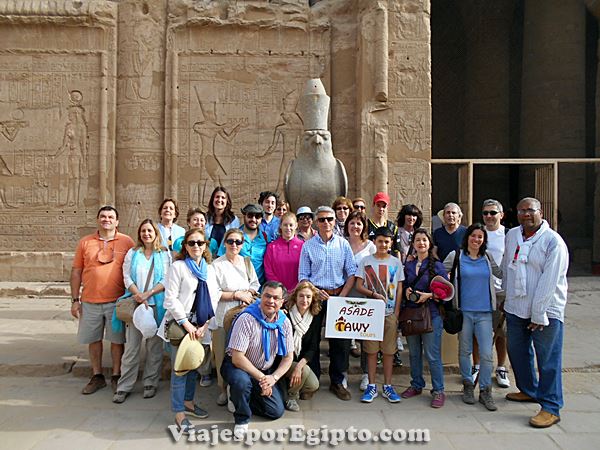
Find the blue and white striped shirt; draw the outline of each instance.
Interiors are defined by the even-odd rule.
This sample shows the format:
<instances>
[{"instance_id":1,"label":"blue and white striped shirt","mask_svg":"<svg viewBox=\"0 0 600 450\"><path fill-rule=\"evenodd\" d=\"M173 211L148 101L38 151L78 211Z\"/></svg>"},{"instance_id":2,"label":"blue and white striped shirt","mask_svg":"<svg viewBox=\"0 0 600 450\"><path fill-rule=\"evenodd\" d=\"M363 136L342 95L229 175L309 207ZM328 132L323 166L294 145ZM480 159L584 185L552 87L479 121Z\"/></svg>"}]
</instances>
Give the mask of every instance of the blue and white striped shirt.
<instances>
[{"instance_id":1,"label":"blue and white striped shirt","mask_svg":"<svg viewBox=\"0 0 600 450\"><path fill-rule=\"evenodd\" d=\"M300 257L299 273L298 277L299 281L308 280L316 286L323 289L335 289L343 286L348 278L355 275L357 270L357 266L354 260L354 256L350 245L347 241L339 236L334 234L326 244L318 233L303 245Z\"/></svg>"},{"instance_id":2,"label":"blue and white striped shirt","mask_svg":"<svg viewBox=\"0 0 600 450\"><path fill-rule=\"evenodd\" d=\"M523 263L515 261L517 252L519 234L523 232L521 226L510 230L506 236L504 257L502 261L503 287L506 293L505 311L524 319L528 319L537 324L549 325L549 318L557 319L564 323L564 312L567 300L567 272L569 260L568 248L560 235L551 229L545 230L531 247L526 265L526 296L517 296L515 284L517 265Z\"/></svg>"}]
</instances>

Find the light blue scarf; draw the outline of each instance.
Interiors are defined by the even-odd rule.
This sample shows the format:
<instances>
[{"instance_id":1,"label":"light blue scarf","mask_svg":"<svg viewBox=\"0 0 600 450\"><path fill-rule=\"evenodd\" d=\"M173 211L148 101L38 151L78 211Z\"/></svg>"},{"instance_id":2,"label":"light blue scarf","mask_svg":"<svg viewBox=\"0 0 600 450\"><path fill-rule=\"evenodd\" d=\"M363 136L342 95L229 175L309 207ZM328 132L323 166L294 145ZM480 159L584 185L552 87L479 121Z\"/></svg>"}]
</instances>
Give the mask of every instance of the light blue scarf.
<instances>
[{"instance_id":1,"label":"light blue scarf","mask_svg":"<svg viewBox=\"0 0 600 450\"><path fill-rule=\"evenodd\" d=\"M283 326L286 317L283 312L279 311L277 319L275 322L266 322L263 317L260 307L260 302L255 302L243 310L240 314L247 313L253 316L262 326L262 344L266 361L269 361L270 355L270 331L276 329L278 332L278 342L277 355L285 356L287 353L285 336Z\"/></svg>"},{"instance_id":2,"label":"light blue scarf","mask_svg":"<svg viewBox=\"0 0 600 450\"><path fill-rule=\"evenodd\" d=\"M155 285L162 280L164 280L164 275L163 258L167 257L166 252L162 251L154 251L152 254L152 260L154 264L152 285ZM137 267L140 257L144 257L144 249L138 249L133 253L131 265L131 279L140 290L144 288L138 283L137 276ZM163 305L164 297L164 291L157 294L153 294L153 298L157 309L157 326L161 323L165 313L165 309ZM116 318L116 307L113 312L112 320L111 322L113 331L120 334L124 329L124 323ZM125 294L118 299L117 302L130 297L133 295L129 290L126 290Z\"/></svg>"}]
</instances>

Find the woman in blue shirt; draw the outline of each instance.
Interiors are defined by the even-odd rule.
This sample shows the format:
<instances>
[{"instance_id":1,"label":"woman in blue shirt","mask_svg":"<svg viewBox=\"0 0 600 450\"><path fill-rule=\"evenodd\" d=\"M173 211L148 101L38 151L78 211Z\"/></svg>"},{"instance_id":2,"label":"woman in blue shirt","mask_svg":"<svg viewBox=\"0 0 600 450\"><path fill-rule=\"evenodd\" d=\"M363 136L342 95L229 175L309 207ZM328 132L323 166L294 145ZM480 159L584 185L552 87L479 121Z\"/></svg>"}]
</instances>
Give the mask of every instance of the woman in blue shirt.
<instances>
[{"instance_id":1,"label":"woman in blue shirt","mask_svg":"<svg viewBox=\"0 0 600 450\"><path fill-rule=\"evenodd\" d=\"M493 275L501 279L502 272L495 263L493 258L486 253L487 243L487 235L484 225L477 223L468 227L460 250L449 253L444 262L445 268L451 273L455 288L454 306L462 310L463 316L463 327L459 337L459 365L463 382L463 401L468 404L474 404L474 382L471 375L471 360L474 334L479 344L480 360L480 374L479 379L480 391L479 400L488 410L493 411L497 409L491 393L491 376L493 368L493 340L492 313L496 308L496 301Z\"/></svg>"},{"instance_id":2,"label":"woman in blue shirt","mask_svg":"<svg viewBox=\"0 0 600 450\"><path fill-rule=\"evenodd\" d=\"M413 233L412 244L416 252L416 258L405 263L405 284L407 288L404 294L407 302L402 304L402 308L419 307L423 303L428 301L432 321L433 331L419 335L407 336L409 350L411 379L411 386L400 395L404 398L410 398L421 394L425 384L423 376L423 352L427 358L431 374L433 400L430 405L435 408L441 408L445 401L443 369L441 355L441 341L443 329L443 322L438 309L438 301L430 291L430 281L436 274L447 278L447 273L443 265L433 254L433 245L431 237L426 229L420 228ZM407 301L412 292L418 293L419 299L415 302Z\"/></svg>"}]
</instances>

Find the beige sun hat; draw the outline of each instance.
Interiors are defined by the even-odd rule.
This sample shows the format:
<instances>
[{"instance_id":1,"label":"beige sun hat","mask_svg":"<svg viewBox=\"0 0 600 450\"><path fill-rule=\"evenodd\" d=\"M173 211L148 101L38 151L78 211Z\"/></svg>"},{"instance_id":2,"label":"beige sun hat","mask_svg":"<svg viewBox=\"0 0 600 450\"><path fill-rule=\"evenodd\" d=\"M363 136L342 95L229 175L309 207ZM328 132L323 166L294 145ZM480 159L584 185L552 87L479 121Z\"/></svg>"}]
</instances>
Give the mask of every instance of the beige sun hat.
<instances>
[{"instance_id":1,"label":"beige sun hat","mask_svg":"<svg viewBox=\"0 0 600 450\"><path fill-rule=\"evenodd\" d=\"M201 365L205 355L204 348L200 341L191 339L188 333L182 340L178 348L173 368L174 371L177 376L185 376L190 370L195 370Z\"/></svg>"}]
</instances>

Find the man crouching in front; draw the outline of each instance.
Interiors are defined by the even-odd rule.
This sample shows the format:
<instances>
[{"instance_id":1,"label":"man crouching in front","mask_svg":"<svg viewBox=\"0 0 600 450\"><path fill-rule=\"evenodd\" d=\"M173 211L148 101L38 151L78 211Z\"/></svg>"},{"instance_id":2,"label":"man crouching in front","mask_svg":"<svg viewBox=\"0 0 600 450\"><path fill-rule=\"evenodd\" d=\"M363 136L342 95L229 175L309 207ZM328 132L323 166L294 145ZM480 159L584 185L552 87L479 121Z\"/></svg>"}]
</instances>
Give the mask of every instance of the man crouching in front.
<instances>
[{"instance_id":1,"label":"man crouching in front","mask_svg":"<svg viewBox=\"0 0 600 450\"><path fill-rule=\"evenodd\" d=\"M293 357L293 339L291 323L280 310L283 304L286 293L285 287L280 282L270 281L263 285L260 301L250 305L234 320L221 372L230 387L230 397L235 407L234 418L235 422L234 437L239 440L243 439L248 430L248 423L253 413L270 419L278 419L284 414L284 402L282 392L278 382L289 370ZM281 356L279 364L274 364L277 356Z\"/></svg>"}]
</instances>

